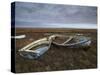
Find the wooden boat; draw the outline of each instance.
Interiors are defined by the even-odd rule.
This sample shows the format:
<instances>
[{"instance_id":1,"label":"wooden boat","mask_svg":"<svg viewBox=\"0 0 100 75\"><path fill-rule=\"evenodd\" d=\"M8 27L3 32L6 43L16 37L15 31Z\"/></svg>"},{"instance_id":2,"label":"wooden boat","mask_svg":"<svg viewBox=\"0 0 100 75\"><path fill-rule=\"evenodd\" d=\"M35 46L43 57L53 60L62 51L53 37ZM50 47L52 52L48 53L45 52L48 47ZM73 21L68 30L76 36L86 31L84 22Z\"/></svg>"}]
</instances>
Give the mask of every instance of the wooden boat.
<instances>
[{"instance_id":1,"label":"wooden boat","mask_svg":"<svg viewBox=\"0 0 100 75\"><path fill-rule=\"evenodd\" d=\"M32 59L36 59L42 55L50 48L51 42L52 41L48 40L48 38L44 38L37 40L27 45L19 50L20 55L25 58Z\"/></svg>"},{"instance_id":2,"label":"wooden boat","mask_svg":"<svg viewBox=\"0 0 100 75\"><path fill-rule=\"evenodd\" d=\"M22 39L26 37L26 35L19 35L15 36L11 36L12 39Z\"/></svg>"},{"instance_id":3,"label":"wooden boat","mask_svg":"<svg viewBox=\"0 0 100 75\"><path fill-rule=\"evenodd\" d=\"M57 40L56 38L53 42L53 44L60 46L64 46L73 48L78 47L76 48L81 47L85 47L90 46L91 42L91 38L90 37L82 36L60 36L62 35L58 36L60 35L56 36ZM64 42L61 42L63 41L58 39L61 38L65 39ZM67 39L66 40L66 38L67 38ZM60 41L60 42L59 43L59 41Z\"/></svg>"},{"instance_id":4,"label":"wooden boat","mask_svg":"<svg viewBox=\"0 0 100 75\"><path fill-rule=\"evenodd\" d=\"M56 34L54 35L50 35L52 36L47 37L34 41L26 46L20 49L19 51L21 56L25 57L23 58L33 59L37 59L38 58L46 52L48 51L52 43L53 44L54 44L58 46L64 46L72 48L79 47L81 47L90 46L91 42L90 38L89 37L81 36L69 36Z\"/></svg>"}]
</instances>

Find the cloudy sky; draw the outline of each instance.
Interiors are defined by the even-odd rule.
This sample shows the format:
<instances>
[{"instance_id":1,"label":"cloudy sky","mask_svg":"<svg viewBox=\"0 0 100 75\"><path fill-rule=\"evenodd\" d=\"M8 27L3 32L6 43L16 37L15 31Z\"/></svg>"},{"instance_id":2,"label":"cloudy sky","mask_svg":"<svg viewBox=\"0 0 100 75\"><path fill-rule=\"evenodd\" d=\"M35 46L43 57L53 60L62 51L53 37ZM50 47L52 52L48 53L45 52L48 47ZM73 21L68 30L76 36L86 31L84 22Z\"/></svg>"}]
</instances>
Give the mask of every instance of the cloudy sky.
<instances>
[{"instance_id":1,"label":"cloudy sky","mask_svg":"<svg viewBox=\"0 0 100 75\"><path fill-rule=\"evenodd\" d=\"M51 4L35 3L30 3L20 2L16 2L15 15L16 13L15 17L15 21L16 27L27 27L31 28L29 27L42 28L96 28L97 26L97 9L96 7L84 6L68 5L55 4Z\"/></svg>"}]
</instances>

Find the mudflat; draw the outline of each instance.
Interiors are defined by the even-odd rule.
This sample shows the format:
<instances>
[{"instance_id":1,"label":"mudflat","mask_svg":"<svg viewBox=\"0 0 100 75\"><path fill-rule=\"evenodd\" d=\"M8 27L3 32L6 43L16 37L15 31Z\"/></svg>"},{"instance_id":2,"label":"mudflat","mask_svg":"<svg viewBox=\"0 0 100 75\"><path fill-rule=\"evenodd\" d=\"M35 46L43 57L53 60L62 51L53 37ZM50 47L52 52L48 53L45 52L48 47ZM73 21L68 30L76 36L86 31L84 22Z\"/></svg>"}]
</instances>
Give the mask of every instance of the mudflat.
<instances>
[{"instance_id":1,"label":"mudflat","mask_svg":"<svg viewBox=\"0 0 100 75\"><path fill-rule=\"evenodd\" d=\"M69 70L84 69L97 68L97 30L95 29L71 29L61 28L57 29L53 28L49 29L51 28L44 28L46 29L42 28L16 28L16 35L21 35L25 34L26 36L26 38L16 40L16 66L15 64L16 68L16 72L37 72L52 71L65 70ZM83 34L83 35L91 37L92 42L90 47L88 48L69 48L65 47L57 46L53 44L52 44L50 49L43 55L38 59L36 60L31 60L24 58L20 56L18 50L30 43L38 39L49 36L49 35L53 35L51 34L59 34L70 35Z\"/></svg>"}]
</instances>

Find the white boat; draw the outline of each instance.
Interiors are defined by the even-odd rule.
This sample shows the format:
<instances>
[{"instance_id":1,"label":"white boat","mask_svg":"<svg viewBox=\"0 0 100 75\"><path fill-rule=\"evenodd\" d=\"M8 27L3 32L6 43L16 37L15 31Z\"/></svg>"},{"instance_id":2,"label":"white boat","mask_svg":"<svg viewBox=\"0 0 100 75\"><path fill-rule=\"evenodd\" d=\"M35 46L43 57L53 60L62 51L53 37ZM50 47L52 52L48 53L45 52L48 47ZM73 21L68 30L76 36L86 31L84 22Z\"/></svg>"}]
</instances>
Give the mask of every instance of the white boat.
<instances>
[{"instance_id":1,"label":"white boat","mask_svg":"<svg viewBox=\"0 0 100 75\"><path fill-rule=\"evenodd\" d=\"M64 46L72 48L79 47L81 47L90 46L91 42L91 39L89 37L81 36L69 36L56 34L54 35L52 35L48 37L42 38L38 40L34 41L31 43L27 45L19 50L21 56L25 58L32 59L37 59L46 52L48 51L52 43L53 44L54 44L58 46ZM57 42L57 38L62 38L60 39L64 38L65 39L62 43L62 40L58 40Z\"/></svg>"},{"instance_id":2,"label":"white boat","mask_svg":"<svg viewBox=\"0 0 100 75\"><path fill-rule=\"evenodd\" d=\"M19 35L15 36L11 36L12 39L22 39L26 37L26 35Z\"/></svg>"},{"instance_id":3,"label":"white boat","mask_svg":"<svg viewBox=\"0 0 100 75\"><path fill-rule=\"evenodd\" d=\"M82 36L55 36L58 38L65 38L65 41L60 43L61 42L54 41L57 40L56 38L53 42L53 44L60 46L64 46L73 48L78 47L76 48L81 47L85 47L90 46L91 42L91 38L90 37ZM66 38L67 38L67 39L66 40ZM61 41L61 40L60 39L60 41Z\"/></svg>"},{"instance_id":4,"label":"white boat","mask_svg":"<svg viewBox=\"0 0 100 75\"><path fill-rule=\"evenodd\" d=\"M19 50L21 56L25 58L32 59L36 59L42 55L48 50L49 50L51 44L51 40L48 40L48 38L43 38L38 40L37 40L27 45Z\"/></svg>"}]
</instances>

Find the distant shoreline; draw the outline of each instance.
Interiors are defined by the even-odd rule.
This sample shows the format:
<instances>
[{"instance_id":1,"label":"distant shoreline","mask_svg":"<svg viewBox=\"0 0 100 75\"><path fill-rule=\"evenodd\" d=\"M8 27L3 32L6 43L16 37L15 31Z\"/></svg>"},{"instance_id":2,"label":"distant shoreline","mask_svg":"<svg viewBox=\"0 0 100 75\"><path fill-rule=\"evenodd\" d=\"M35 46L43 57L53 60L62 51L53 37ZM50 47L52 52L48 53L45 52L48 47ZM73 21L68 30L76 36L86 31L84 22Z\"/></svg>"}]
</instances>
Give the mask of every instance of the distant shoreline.
<instances>
[{"instance_id":1,"label":"distant shoreline","mask_svg":"<svg viewBox=\"0 0 100 75\"><path fill-rule=\"evenodd\" d=\"M97 29L79 29L65 28L16 28L16 32L19 32L17 33L22 32L87 32L85 33L92 32L97 32Z\"/></svg>"},{"instance_id":2,"label":"distant shoreline","mask_svg":"<svg viewBox=\"0 0 100 75\"><path fill-rule=\"evenodd\" d=\"M43 27L40 28L36 27L38 28L34 27L16 27L14 28L21 29L98 29L96 28L61 28L57 27L59 28L55 28L49 27L51 28L47 27L41 28Z\"/></svg>"}]
</instances>

